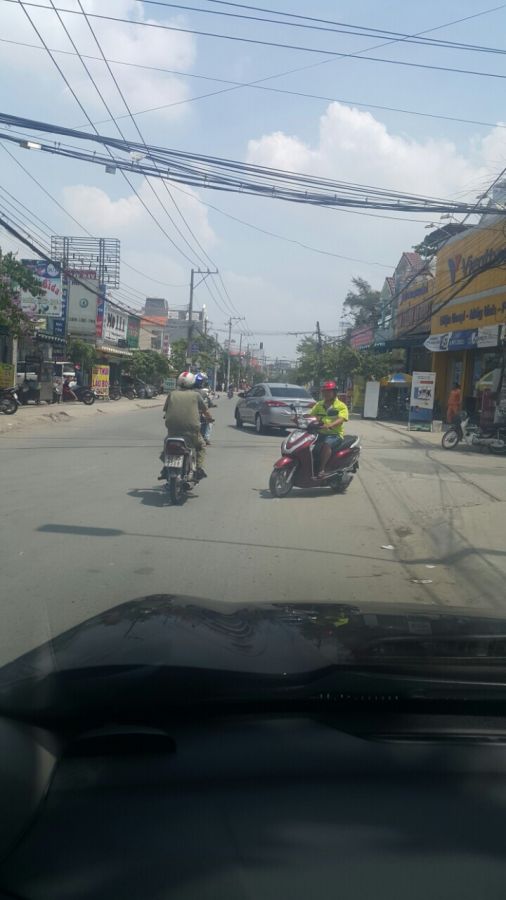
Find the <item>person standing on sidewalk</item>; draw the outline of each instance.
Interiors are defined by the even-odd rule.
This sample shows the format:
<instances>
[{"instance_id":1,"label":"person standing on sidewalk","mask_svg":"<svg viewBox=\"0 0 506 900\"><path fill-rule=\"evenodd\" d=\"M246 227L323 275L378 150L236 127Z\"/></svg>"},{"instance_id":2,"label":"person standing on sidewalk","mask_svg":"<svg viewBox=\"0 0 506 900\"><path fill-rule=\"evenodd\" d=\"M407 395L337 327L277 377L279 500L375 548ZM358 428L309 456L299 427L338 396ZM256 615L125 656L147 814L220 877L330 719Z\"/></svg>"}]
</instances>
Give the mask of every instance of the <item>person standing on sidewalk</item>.
<instances>
[{"instance_id":1,"label":"person standing on sidewalk","mask_svg":"<svg viewBox=\"0 0 506 900\"><path fill-rule=\"evenodd\" d=\"M461 405L461 388L459 383L455 382L449 395L446 416L447 423L450 424L454 421L455 417L460 413Z\"/></svg>"}]
</instances>

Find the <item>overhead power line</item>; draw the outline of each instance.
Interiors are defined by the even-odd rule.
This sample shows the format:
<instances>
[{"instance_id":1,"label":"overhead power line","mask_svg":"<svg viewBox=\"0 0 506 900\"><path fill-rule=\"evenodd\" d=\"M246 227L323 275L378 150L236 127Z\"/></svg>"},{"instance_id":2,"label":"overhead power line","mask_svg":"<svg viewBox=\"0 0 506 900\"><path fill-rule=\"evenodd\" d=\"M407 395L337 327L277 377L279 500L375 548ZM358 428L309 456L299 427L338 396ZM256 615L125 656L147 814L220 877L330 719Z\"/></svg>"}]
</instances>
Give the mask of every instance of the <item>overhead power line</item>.
<instances>
[{"instance_id":1,"label":"overhead power line","mask_svg":"<svg viewBox=\"0 0 506 900\"><path fill-rule=\"evenodd\" d=\"M218 33L149 21L133 20L123 17L108 16L101 13L85 13L91 18L134 26L173 32L192 34L215 39L247 44L321 55L337 59L341 58L354 59L389 65L459 74L505 80L506 74L446 66L442 66L399 60L395 60L372 56L365 56L363 52L355 53L341 52L324 48L308 47L309 46L273 41L268 41L250 37ZM79 10L54 7L56 11L65 13L69 15L84 15ZM3 0L3 2L19 2L23 7L28 6L41 9L40 4L19 0Z\"/></svg>"},{"instance_id":2,"label":"overhead power line","mask_svg":"<svg viewBox=\"0 0 506 900\"><path fill-rule=\"evenodd\" d=\"M5 144L1 144L2 148L16 164L27 176L60 210L84 232L90 237L95 236L68 211L57 199L51 192L47 190L44 186L16 157L8 148ZM173 283L156 280L149 274L138 269L127 262L122 254L121 264L142 277L164 286L165 287L186 287L188 283ZM123 282L121 287L129 289L129 285ZM52 234L56 233L53 228Z\"/></svg>"},{"instance_id":3,"label":"overhead power line","mask_svg":"<svg viewBox=\"0 0 506 900\"><path fill-rule=\"evenodd\" d=\"M113 138L98 134L91 134L60 126L0 113L0 123L21 130L36 131L54 135L63 135L84 142L99 144L107 149L109 157L87 149L68 149L59 142L38 144L37 149L60 156L91 162L104 167L113 165L122 171L134 172L196 187L268 197L298 203L336 208L383 210L393 212L441 213L466 214L473 211L505 214L504 208L472 204L440 198L429 197L366 185L329 179L306 174L271 168ZM4 133L3 139L18 144L20 139ZM132 159L132 153L139 155L140 150L142 158ZM127 157L118 156L123 152Z\"/></svg>"},{"instance_id":4,"label":"overhead power line","mask_svg":"<svg viewBox=\"0 0 506 900\"><path fill-rule=\"evenodd\" d=\"M27 3L22 0L18 0L19 4L48 55L88 122L97 135L98 132L76 92L73 88L60 66L54 57L42 35L26 8L26 6L37 6L37 4ZM133 184L124 171L122 171L123 177L135 195L150 217L177 251L191 263L193 264L192 258L181 248L180 248L157 218L138 192ZM60 10L53 5L53 10L66 12L64 10ZM111 157L110 151L107 147L107 151ZM69 34L69 39L73 42Z\"/></svg>"},{"instance_id":5,"label":"overhead power line","mask_svg":"<svg viewBox=\"0 0 506 900\"><path fill-rule=\"evenodd\" d=\"M78 0L79 7L85 18L86 22L108 71L130 119L143 145L147 147L146 142L117 79L106 58L97 36L89 20L88 14L84 11L81 0ZM203 254L217 268L216 263L211 258L194 232L172 194L165 180L162 181L163 186L193 240ZM58 17L78 54L85 69L96 89L108 113L113 116L101 92L83 60L75 44L72 40L58 12ZM191 252L195 254L195 250L175 222L151 184L149 185L180 236L189 248ZM233 310L234 307L228 292L223 284L228 301ZM122 131L114 117L112 117L120 135L124 138ZM56 10L54 0L50 0L52 7Z\"/></svg>"},{"instance_id":6,"label":"overhead power line","mask_svg":"<svg viewBox=\"0 0 506 900\"><path fill-rule=\"evenodd\" d=\"M282 26L314 31L351 36L368 37L398 42L417 44L431 48L505 55L506 49L439 39L414 36L409 34L314 17L260 7L233 3L222 3L218 5L233 7L237 9L268 13L270 17L213 9L159 0L135 0L145 6L154 6L169 10L174 9L202 14ZM505 3L489 11L497 11L506 7ZM273 15L283 16L283 19L272 19Z\"/></svg>"}]
</instances>

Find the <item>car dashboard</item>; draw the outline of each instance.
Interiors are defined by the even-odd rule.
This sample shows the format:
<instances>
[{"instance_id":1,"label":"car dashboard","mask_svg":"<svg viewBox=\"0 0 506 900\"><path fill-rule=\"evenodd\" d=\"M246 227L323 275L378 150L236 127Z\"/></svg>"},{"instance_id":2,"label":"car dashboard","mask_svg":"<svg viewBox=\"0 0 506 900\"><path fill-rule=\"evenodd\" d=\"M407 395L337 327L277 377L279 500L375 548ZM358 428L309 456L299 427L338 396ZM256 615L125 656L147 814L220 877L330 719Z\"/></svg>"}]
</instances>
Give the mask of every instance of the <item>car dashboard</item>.
<instances>
[{"instance_id":1,"label":"car dashboard","mask_svg":"<svg viewBox=\"0 0 506 900\"><path fill-rule=\"evenodd\" d=\"M500 718L369 713L287 714L260 712L167 721L163 727L105 725L71 737L5 719L0 721L2 803L0 897L28 900L102 900L119 897L165 900L308 900L383 898L394 900L505 898L506 887L506 723Z\"/></svg>"}]
</instances>

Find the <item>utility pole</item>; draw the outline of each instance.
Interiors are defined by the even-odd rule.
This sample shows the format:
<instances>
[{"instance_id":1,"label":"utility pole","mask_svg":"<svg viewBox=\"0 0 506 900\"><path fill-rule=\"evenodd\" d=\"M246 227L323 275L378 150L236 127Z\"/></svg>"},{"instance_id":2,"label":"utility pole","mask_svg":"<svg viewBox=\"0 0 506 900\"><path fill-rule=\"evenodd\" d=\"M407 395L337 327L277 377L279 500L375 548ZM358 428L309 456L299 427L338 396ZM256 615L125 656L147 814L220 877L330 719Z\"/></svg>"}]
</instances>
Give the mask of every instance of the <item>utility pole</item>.
<instances>
[{"instance_id":1,"label":"utility pole","mask_svg":"<svg viewBox=\"0 0 506 900\"><path fill-rule=\"evenodd\" d=\"M192 359L192 351L191 351L194 327L193 318L193 305L194 291L209 275L218 274L218 270L208 270L195 269L191 268L190 288L190 292L188 310L187 346L186 355L186 360L188 365L191 365ZM202 277L200 281L195 285L195 275L201 275Z\"/></svg>"},{"instance_id":2,"label":"utility pole","mask_svg":"<svg viewBox=\"0 0 506 900\"><path fill-rule=\"evenodd\" d=\"M240 321L244 320L244 317L235 316L237 317L230 317L228 321L228 349L227 372L227 380L226 389L228 389L230 382L231 353L231 345L232 323L235 321Z\"/></svg>"},{"instance_id":3,"label":"utility pole","mask_svg":"<svg viewBox=\"0 0 506 900\"><path fill-rule=\"evenodd\" d=\"M239 363L238 372L237 387L238 391L240 390L241 372L241 363L242 341L243 335L241 331L240 337L239 350Z\"/></svg>"},{"instance_id":4,"label":"utility pole","mask_svg":"<svg viewBox=\"0 0 506 900\"><path fill-rule=\"evenodd\" d=\"M217 383L216 385L217 380L218 362L218 333L215 333L215 339L216 343L215 350L214 369L213 378L213 389L216 393L217 387Z\"/></svg>"},{"instance_id":5,"label":"utility pole","mask_svg":"<svg viewBox=\"0 0 506 900\"><path fill-rule=\"evenodd\" d=\"M190 286L190 291L188 313L187 345L186 358L187 363L191 365L191 351L193 331L193 303L195 270L192 267L191 271Z\"/></svg>"},{"instance_id":6,"label":"utility pole","mask_svg":"<svg viewBox=\"0 0 506 900\"><path fill-rule=\"evenodd\" d=\"M321 330L319 321L316 322L317 342L317 365L316 384L315 386L319 394L320 390L320 386L322 370L322 354L323 350Z\"/></svg>"}]
</instances>

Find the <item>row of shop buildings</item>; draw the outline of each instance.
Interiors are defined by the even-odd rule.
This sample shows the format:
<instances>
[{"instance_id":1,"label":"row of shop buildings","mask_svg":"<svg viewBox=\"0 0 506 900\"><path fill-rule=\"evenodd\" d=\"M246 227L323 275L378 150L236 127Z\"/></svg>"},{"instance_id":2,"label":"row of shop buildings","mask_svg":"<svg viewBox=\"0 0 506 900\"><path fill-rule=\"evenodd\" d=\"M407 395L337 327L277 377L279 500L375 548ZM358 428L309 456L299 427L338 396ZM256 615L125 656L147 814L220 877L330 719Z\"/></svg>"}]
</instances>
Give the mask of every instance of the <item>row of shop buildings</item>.
<instances>
[{"instance_id":1,"label":"row of shop buildings","mask_svg":"<svg viewBox=\"0 0 506 900\"><path fill-rule=\"evenodd\" d=\"M153 350L170 359L173 341L189 336L188 311L171 309L164 298L147 298L143 310L135 311L118 301L112 292L120 286L119 241L114 239L53 237L51 242L52 260L22 260L39 283L43 293L35 298L28 292L18 291L15 300L32 322L30 334L18 339L5 328L0 328L0 386L6 387L29 380L38 382L40 399L51 399L57 362L68 361L68 344L74 338L94 347L95 353L94 371L83 371L84 382L91 383L95 376L98 383L92 385L102 393L107 393L108 384L121 379L122 367L126 366L136 350ZM207 330L205 309L193 312L191 333L195 338Z\"/></svg>"},{"instance_id":2,"label":"row of shop buildings","mask_svg":"<svg viewBox=\"0 0 506 900\"><path fill-rule=\"evenodd\" d=\"M440 247L434 258L427 262L416 252L404 252L392 276L386 278L381 293L381 311L378 326L355 328L350 335L350 343L357 349L373 349L379 352L397 349L404 351L403 369L408 375L414 371L436 372L435 418L444 418L448 396L454 383L460 384L463 405L474 411L482 400L480 388L485 375L504 366L504 353L506 337L506 216L485 216L479 225L464 228L457 234L446 236L442 227Z\"/></svg>"}]
</instances>

